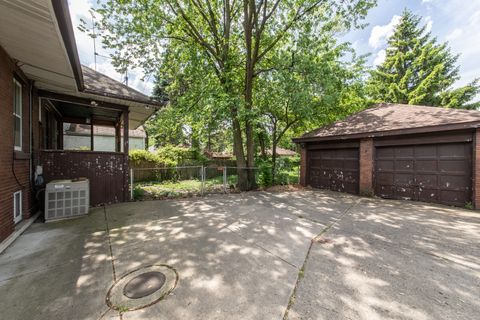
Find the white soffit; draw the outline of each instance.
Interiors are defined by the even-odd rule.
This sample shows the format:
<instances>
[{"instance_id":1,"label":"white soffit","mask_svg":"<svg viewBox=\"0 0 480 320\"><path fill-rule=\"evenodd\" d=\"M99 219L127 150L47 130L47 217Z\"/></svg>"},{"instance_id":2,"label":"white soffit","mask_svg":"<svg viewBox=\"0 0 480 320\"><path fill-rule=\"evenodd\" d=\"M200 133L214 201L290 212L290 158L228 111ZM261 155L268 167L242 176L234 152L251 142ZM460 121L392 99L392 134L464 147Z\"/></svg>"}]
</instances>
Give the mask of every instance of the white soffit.
<instances>
[{"instance_id":1,"label":"white soffit","mask_svg":"<svg viewBox=\"0 0 480 320\"><path fill-rule=\"evenodd\" d=\"M59 91L59 87L65 93L77 92L77 85L61 35L52 5L51 0L0 0L0 44L16 62L28 78L35 81L35 86L40 89Z\"/></svg>"}]
</instances>

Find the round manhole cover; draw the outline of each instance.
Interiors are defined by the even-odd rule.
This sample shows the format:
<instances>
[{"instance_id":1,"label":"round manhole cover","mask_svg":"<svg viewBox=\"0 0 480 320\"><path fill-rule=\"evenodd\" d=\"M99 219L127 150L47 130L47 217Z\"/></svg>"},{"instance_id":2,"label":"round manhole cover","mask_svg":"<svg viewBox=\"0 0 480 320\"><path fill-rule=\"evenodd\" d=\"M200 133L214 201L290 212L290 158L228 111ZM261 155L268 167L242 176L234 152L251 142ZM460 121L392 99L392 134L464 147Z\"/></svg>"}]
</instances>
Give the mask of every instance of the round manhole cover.
<instances>
[{"instance_id":1,"label":"round manhole cover","mask_svg":"<svg viewBox=\"0 0 480 320\"><path fill-rule=\"evenodd\" d=\"M176 286L178 279L178 275L175 269L167 265L162 264L147 266L131 271L119 278L110 288L107 293L106 302L109 307L116 310L122 310L122 312L136 310L150 306L156 303L164 298L172 292Z\"/></svg>"},{"instance_id":2,"label":"round manhole cover","mask_svg":"<svg viewBox=\"0 0 480 320\"><path fill-rule=\"evenodd\" d=\"M154 271L150 271L139 275L128 281L123 290L123 294L127 297L133 299L137 299L145 297L152 294L161 288L164 284L166 280L165 276L162 272Z\"/></svg>"}]
</instances>

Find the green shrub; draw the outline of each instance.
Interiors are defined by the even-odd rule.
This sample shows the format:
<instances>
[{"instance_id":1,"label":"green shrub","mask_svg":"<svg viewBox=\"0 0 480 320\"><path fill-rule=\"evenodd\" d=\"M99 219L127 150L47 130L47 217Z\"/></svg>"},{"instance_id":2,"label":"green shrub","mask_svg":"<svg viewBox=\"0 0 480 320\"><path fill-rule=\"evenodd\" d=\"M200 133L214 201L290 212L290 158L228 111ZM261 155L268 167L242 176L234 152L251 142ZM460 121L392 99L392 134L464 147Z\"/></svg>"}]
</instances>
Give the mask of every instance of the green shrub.
<instances>
[{"instance_id":1,"label":"green shrub","mask_svg":"<svg viewBox=\"0 0 480 320\"><path fill-rule=\"evenodd\" d=\"M258 177L258 182L259 186L264 187L268 187L272 185L273 183L272 171L272 167L270 163L267 161L262 161L260 160L258 162L257 161L259 170Z\"/></svg>"},{"instance_id":2,"label":"green shrub","mask_svg":"<svg viewBox=\"0 0 480 320\"><path fill-rule=\"evenodd\" d=\"M133 196L134 200L139 200L143 198L144 194L144 190L140 187L135 187L133 191Z\"/></svg>"}]
</instances>

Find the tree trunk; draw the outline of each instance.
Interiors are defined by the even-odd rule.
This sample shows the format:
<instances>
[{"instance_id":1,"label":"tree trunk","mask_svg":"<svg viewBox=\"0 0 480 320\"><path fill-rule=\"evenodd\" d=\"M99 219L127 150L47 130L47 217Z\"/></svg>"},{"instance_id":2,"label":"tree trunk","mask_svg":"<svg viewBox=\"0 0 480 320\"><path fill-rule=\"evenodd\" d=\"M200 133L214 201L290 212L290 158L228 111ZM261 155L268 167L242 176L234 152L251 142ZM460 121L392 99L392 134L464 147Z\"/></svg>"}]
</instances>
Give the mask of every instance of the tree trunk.
<instances>
[{"instance_id":1,"label":"tree trunk","mask_svg":"<svg viewBox=\"0 0 480 320\"><path fill-rule=\"evenodd\" d=\"M254 158L255 150L254 146L253 127L251 121L251 113L253 106L253 93L254 71L254 59L252 47L253 17L252 19L255 9L254 1L248 1L244 0L244 27L245 37L246 53L245 76L244 101L247 113L245 124L246 143L247 161L248 189L251 190L257 187L255 179L255 170L253 169L255 165Z\"/></svg>"},{"instance_id":2,"label":"tree trunk","mask_svg":"<svg viewBox=\"0 0 480 320\"><path fill-rule=\"evenodd\" d=\"M243 146L242 134L241 130L241 126L237 116L236 111L232 111L232 120L233 134L234 144L233 142L234 149L234 153L236 158L238 181L238 188L243 191L249 190L248 176L246 170L247 165L245 160L245 156Z\"/></svg>"},{"instance_id":3,"label":"tree trunk","mask_svg":"<svg viewBox=\"0 0 480 320\"><path fill-rule=\"evenodd\" d=\"M265 138L264 133L263 131L262 131L258 133L258 140L260 148L261 156L262 159L265 160L267 159L266 146Z\"/></svg>"},{"instance_id":4,"label":"tree trunk","mask_svg":"<svg viewBox=\"0 0 480 320\"><path fill-rule=\"evenodd\" d=\"M272 161L271 159L272 167L272 184L275 185L275 181L276 163L276 159L277 139L277 123L276 119L273 123L273 127L272 132L273 135L272 140Z\"/></svg>"}]
</instances>

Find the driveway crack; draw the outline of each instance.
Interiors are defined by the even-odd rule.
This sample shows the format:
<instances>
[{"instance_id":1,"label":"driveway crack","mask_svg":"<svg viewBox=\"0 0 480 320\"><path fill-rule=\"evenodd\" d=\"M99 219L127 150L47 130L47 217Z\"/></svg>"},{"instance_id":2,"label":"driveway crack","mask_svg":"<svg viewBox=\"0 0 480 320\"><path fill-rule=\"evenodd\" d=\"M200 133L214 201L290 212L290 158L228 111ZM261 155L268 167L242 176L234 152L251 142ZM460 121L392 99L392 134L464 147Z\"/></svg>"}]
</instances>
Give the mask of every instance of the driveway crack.
<instances>
[{"instance_id":1,"label":"driveway crack","mask_svg":"<svg viewBox=\"0 0 480 320\"><path fill-rule=\"evenodd\" d=\"M108 222L108 218L105 205L103 205L105 224L106 232L107 236L109 251L112 268L113 279L114 283L117 281L115 265L113 253L112 244L110 235L110 231ZM100 319L102 319L107 313L110 309L110 308L104 312L101 316ZM119 318L123 320L122 312L119 312Z\"/></svg>"},{"instance_id":2,"label":"driveway crack","mask_svg":"<svg viewBox=\"0 0 480 320\"><path fill-rule=\"evenodd\" d=\"M353 207L357 205L362 199L360 198L349 206L350 207L346 208L342 214L328 225L316 236L312 238L308 249L303 263L298 273L296 282L289 300L288 304L284 313L283 320L287 320L289 312L293 306L295 302L298 287L305 274L306 265L308 261L313 245L317 239L326 233L335 225L343 219Z\"/></svg>"},{"instance_id":3,"label":"driveway crack","mask_svg":"<svg viewBox=\"0 0 480 320\"><path fill-rule=\"evenodd\" d=\"M296 265L286 260L270 251L269 250L254 242L253 245L266 252L276 258L295 268L299 268ZM229 230L244 240L248 243L250 241L248 241L249 239L243 236L238 232L229 228L229 226L224 227Z\"/></svg>"}]
</instances>

